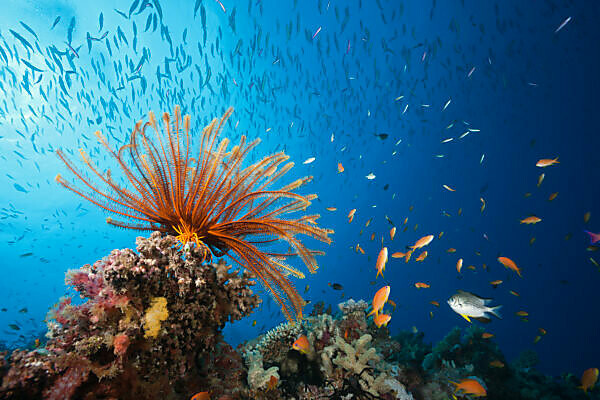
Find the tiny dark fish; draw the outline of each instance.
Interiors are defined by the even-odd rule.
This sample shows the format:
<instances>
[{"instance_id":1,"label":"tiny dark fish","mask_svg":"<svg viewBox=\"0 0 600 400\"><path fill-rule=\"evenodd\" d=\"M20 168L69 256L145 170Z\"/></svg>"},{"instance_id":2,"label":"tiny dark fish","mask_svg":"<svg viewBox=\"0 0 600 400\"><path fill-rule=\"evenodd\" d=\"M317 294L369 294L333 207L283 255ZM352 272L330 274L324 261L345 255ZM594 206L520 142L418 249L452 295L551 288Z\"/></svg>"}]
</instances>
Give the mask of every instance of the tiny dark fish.
<instances>
[{"instance_id":1,"label":"tiny dark fish","mask_svg":"<svg viewBox=\"0 0 600 400\"><path fill-rule=\"evenodd\" d=\"M73 31L75 30L76 21L75 17L72 17L67 33L67 42L70 46L72 42Z\"/></svg>"},{"instance_id":2,"label":"tiny dark fish","mask_svg":"<svg viewBox=\"0 0 600 400\"><path fill-rule=\"evenodd\" d=\"M9 324L8 327L12 329L17 331L21 329L20 328L18 325L14 324Z\"/></svg>"},{"instance_id":3,"label":"tiny dark fish","mask_svg":"<svg viewBox=\"0 0 600 400\"><path fill-rule=\"evenodd\" d=\"M337 283L333 283L329 285L335 290L343 290L343 286L341 284Z\"/></svg>"},{"instance_id":4,"label":"tiny dark fish","mask_svg":"<svg viewBox=\"0 0 600 400\"><path fill-rule=\"evenodd\" d=\"M32 28L28 26L28 25L21 21L19 21L22 26L36 38L36 40L40 40L39 39L37 35Z\"/></svg>"},{"instance_id":5,"label":"tiny dark fish","mask_svg":"<svg viewBox=\"0 0 600 400\"><path fill-rule=\"evenodd\" d=\"M20 308L19 313L27 313L28 311L29 310L25 307L21 309Z\"/></svg>"},{"instance_id":6,"label":"tiny dark fish","mask_svg":"<svg viewBox=\"0 0 600 400\"><path fill-rule=\"evenodd\" d=\"M382 134L375 134L375 136L381 140L384 140L388 138L389 136L389 135L385 133L380 133Z\"/></svg>"},{"instance_id":7,"label":"tiny dark fish","mask_svg":"<svg viewBox=\"0 0 600 400\"><path fill-rule=\"evenodd\" d=\"M28 253L24 253L19 256L22 258L28 257L33 255L33 253L31 252L26 252Z\"/></svg>"},{"instance_id":8,"label":"tiny dark fish","mask_svg":"<svg viewBox=\"0 0 600 400\"><path fill-rule=\"evenodd\" d=\"M14 184L14 188L18 191L25 193L28 193L28 191L20 185L16 183Z\"/></svg>"},{"instance_id":9,"label":"tiny dark fish","mask_svg":"<svg viewBox=\"0 0 600 400\"><path fill-rule=\"evenodd\" d=\"M54 21L52 25L51 30L54 29L55 26L60 22L61 18L59 15Z\"/></svg>"}]
</instances>

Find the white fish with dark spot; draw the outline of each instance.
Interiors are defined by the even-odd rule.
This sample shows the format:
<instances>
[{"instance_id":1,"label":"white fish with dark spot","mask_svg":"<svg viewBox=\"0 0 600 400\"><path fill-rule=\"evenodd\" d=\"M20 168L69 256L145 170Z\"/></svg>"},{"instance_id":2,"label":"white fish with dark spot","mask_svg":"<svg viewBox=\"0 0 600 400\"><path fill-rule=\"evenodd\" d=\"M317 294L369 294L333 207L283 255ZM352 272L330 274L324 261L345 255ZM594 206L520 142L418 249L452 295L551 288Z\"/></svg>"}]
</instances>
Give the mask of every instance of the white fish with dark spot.
<instances>
[{"instance_id":1,"label":"white fish with dark spot","mask_svg":"<svg viewBox=\"0 0 600 400\"><path fill-rule=\"evenodd\" d=\"M450 298L447 302L452 309L454 311L470 322L471 322L470 318L476 319L482 322L490 322L489 313L499 318L502 318L498 311L502 306L500 305L492 307L487 305L493 300L491 299L482 298L472 293L461 290L458 290L458 292Z\"/></svg>"}]
</instances>

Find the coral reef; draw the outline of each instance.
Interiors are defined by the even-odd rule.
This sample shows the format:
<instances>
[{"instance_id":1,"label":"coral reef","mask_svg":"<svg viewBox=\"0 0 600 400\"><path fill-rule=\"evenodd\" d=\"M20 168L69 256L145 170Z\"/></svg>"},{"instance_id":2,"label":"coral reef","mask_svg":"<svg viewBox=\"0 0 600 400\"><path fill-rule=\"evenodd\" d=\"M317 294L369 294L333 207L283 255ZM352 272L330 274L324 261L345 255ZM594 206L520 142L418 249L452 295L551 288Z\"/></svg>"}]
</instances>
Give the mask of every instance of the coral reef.
<instances>
[{"instance_id":1,"label":"coral reef","mask_svg":"<svg viewBox=\"0 0 600 400\"><path fill-rule=\"evenodd\" d=\"M123 399L188 399L195 393L209 391L212 399L223 400L293 400L355 399L362 400L428 400L469 399L468 395L456 393L451 383L474 377L485 384L488 399L535 400L600 399L600 390L595 388L586 395L579 388L579 378L569 374L554 379L535 370L538 358L534 352L526 351L512 363L508 363L493 340L483 337L483 328L473 325L464 330L456 328L434 346L424 342L422 333L401 332L392 338L387 328L377 328L366 314L367 302L350 300L338 305L339 312L332 316L330 306L321 305L302 321L284 323L235 349L223 341L220 331L225 324L248 315L260 302L251 289L254 282L247 272L237 273L224 264L201 264L201 255L192 248L177 249L176 238L155 233L148 239L138 238L136 250L114 250L107 258L68 273L67 280L84 300L62 298L49 315L47 341L44 347L30 350L15 350L8 358L0 357L1 399ZM303 334L308 342L302 352L294 350L292 345Z\"/></svg>"},{"instance_id":2,"label":"coral reef","mask_svg":"<svg viewBox=\"0 0 600 400\"><path fill-rule=\"evenodd\" d=\"M316 313L305 319L302 324L283 324L263 336L255 343L246 345L245 359L249 369L254 374L248 381L252 389L265 388L268 374L278 373L281 383L278 388L281 398L319 399L323 398L392 399L413 400L412 396L397 378L400 368L387 362L384 357L385 346L377 347L385 341L374 341L370 332L379 337L381 332L366 320L367 302L350 300L338 305L340 312L335 317L327 313ZM310 344L310 349L305 355L292 349L292 344L300 334L305 334ZM258 390L253 390L254 398L272 398Z\"/></svg>"},{"instance_id":3,"label":"coral reef","mask_svg":"<svg viewBox=\"0 0 600 400\"><path fill-rule=\"evenodd\" d=\"M241 369L241 356L223 342L220 332L226 322L238 320L251 313L260 301L250 288L254 283L252 273L232 271L226 264L201 264L201 255L192 245L179 250L174 236L163 237L156 231L148 238L137 238L137 253L129 249L113 250L110 255L92 265L68 273L67 280L84 300L78 304L70 298L63 298L50 314L48 338L45 348L31 351L15 351L10 357L10 367L3 377L0 397L10 399L25 398L72 399L87 394L86 398L153 399L185 398L198 391L211 389L215 393L234 392L243 386L244 373L234 374L234 369ZM226 376L223 368L232 369Z\"/></svg>"},{"instance_id":4,"label":"coral reef","mask_svg":"<svg viewBox=\"0 0 600 400\"><path fill-rule=\"evenodd\" d=\"M595 390L587 397L578 387L579 379L571 375L555 378L545 376L534 369L538 357L531 351L524 352L512 365L508 363L494 341L483 337L484 329L474 324L463 330L454 327L443 340L433 345L424 342L424 333L401 332L391 339L386 328L378 329L366 316L367 302L350 300L338 305L339 311L335 316L326 311L323 303L301 324L283 324L245 346L246 364L251 371L258 365L257 373L264 374L248 392L253 399L289 399L310 400L333 399L377 399L430 400L469 399L469 396L454 392L454 386L449 382L476 377L486 384L488 400L508 399L521 400L600 399L600 390ZM310 344L310 350L306 355L291 349L291 345L300 334L305 334ZM266 371L277 372L280 379L276 388L268 391Z\"/></svg>"}]
</instances>

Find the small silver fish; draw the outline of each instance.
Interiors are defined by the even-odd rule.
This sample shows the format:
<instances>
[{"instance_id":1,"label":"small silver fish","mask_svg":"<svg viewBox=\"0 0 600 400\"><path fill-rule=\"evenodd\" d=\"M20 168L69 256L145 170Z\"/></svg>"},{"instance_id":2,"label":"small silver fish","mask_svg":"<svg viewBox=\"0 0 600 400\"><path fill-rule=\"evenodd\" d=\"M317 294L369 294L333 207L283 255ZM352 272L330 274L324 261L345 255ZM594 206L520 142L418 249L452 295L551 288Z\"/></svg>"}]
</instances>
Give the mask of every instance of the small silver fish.
<instances>
[{"instance_id":1,"label":"small silver fish","mask_svg":"<svg viewBox=\"0 0 600 400\"><path fill-rule=\"evenodd\" d=\"M499 318L502 318L498 311L502 307L501 305L493 307L486 306L493 300L491 299L482 298L469 292L458 290L458 292L450 298L447 302L452 309L454 311L470 322L471 322L470 318L476 319L482 322L490 322L490 318L487 314L491 314Z\"/></svg>"}]
</instances>

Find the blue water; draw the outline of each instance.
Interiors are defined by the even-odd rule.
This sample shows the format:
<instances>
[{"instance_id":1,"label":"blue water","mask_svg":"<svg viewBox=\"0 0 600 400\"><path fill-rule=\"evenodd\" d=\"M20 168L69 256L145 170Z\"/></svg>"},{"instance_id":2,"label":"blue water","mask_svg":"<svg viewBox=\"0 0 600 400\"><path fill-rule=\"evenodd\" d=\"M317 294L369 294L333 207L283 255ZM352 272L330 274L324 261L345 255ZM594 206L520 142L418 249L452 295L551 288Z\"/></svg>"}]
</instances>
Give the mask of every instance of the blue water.
<instances>
[{"instance_id":1,"label":"blue water","mask_svg":"<svg viewBox=\"0 0 600 400\"><path fill-rule=\"evenodd\" d=\"M250 161L282 149L297 163L289 178L313 174L314 181L300 191L320 195L309 211L321 213L320 225L335 229L333 245L308 242L328 255L319 258L319 272L295 284L306 299L333 305L350 297L370 300L378 288L389 283L396 308L389 326L392 332L416 328L434 343L455 326L469 325L445 303L457 289L469 290L503 305L504 318L487 325L510 361L527 348L539 353L541 370L548 373L580 373L599 359L596 300L600 273L589 258L600 261L599 254L585 249L590 244L583 230L600 231L597 113L600 84L598 51L600 6L596 2L446 1L297 1L224 1L204 0L194 17L194 1L161 1L163 27L145 29L150 10L135 8L128 20L114 10L129 14L130 5L120 1L86 2L82 1L4 1L0 20L1 46L8 62L0 56L0 169L0 227L2 258L0 340L10 347L25 346L45 333L45 313L65 292L64 271L98 260L114 248L134 247L135 234L106 225L104 212L57 185L53 179L57 173L73 178L52 152L59 147L75 151L83 146L100 168L115 167L99 148L92 133L100 129L114 147L121 145L138 120L147 118L147 111L171 111L175 103L194 116L193 127L196 131L231 105L237 109L223 135L236 140L242 133L263 139ZM226 338L235 343L255 336L285 320L277 305L264 296L265 303L253 316L227 327ZM423 263L390 258L383 278L375 278L375 261L383 239L392 254L428 234L436 234ZM522 268L522 279L498 263L498 255L510 257ZM543 169L535 167L537 159L559 157L560 164ZM112 56L104 41L93 41L89 52L86 37L100 38L108 30ZM538 225L522 225L518 221L532 214L543 219ZM51 46L61 53L62 72L52 58ZM386 214L398 229L391 242ZM536 344L532 343L540 327L549 332ZM523 310L531 315L526 323L514 314ZM28 41L32 51L10 32L10 28ZM432 288L416 290L414 282L428 282ZM358 209L352 224L345 218L352 208ZM454 266L463 257L464 268L459 275ZM498 278L505 282L495 289L488 283ZM334 291L327 283L340 283L344 290ZM35 73L19 58L44 71ZM573 18L558 32L554 32L567 17ZM36 31L38 41L19 21ZM366 251L364 255L355 252L357 242ZM341 161L346 171L337 173L337 163ZM546 200L552 192L560 193L554 201ZM538 188L537 181L543 171L546 177ZM205 10L206 43L201 10ZM592 213L588 223L584 223L584 213ZM157 79L157 69L168 78ZM482 214L480 197L487 203ZM71 20L74 24L68 47Z\"/></svg>"}]
</instances>

